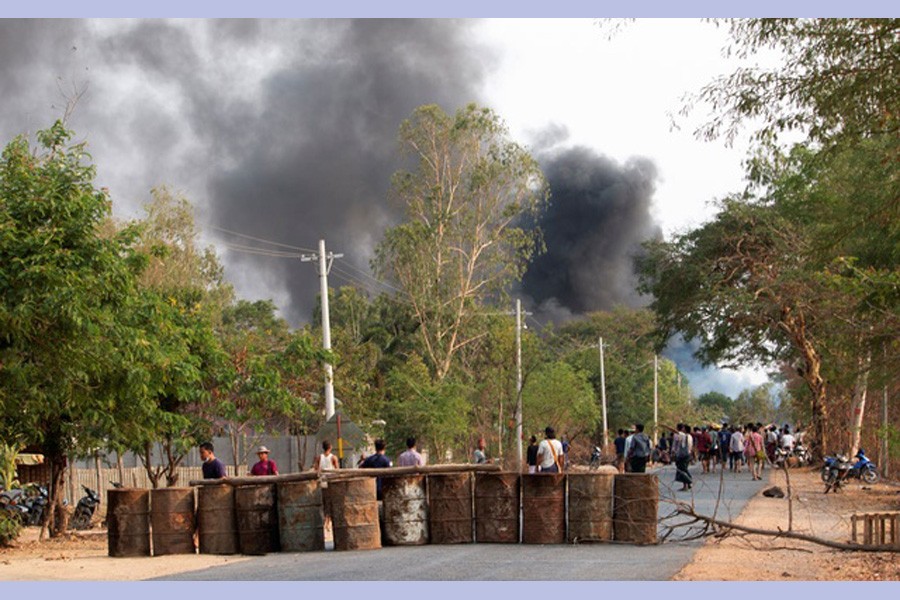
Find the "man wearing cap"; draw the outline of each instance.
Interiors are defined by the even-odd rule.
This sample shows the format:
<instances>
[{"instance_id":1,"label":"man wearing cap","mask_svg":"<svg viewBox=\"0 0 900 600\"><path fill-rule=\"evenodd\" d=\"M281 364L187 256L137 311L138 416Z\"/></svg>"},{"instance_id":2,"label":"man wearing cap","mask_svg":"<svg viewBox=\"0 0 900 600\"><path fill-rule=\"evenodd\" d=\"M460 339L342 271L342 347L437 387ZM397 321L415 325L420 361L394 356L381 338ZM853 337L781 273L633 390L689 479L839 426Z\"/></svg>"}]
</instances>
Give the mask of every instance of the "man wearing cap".
<instances>
[{"instance_id":1,"label":"man wearing cap","mask_svg":"<svg viewBox=\"0 0 900 600\"><path fill-rule=\"evenodd\" d=\"M257 451L257 454L260 460L251 468L250 476L278 475L278 470L275 461L268 458L269 452L268 448L264 446L260 446Z\"/></svg>"}]
</instances>

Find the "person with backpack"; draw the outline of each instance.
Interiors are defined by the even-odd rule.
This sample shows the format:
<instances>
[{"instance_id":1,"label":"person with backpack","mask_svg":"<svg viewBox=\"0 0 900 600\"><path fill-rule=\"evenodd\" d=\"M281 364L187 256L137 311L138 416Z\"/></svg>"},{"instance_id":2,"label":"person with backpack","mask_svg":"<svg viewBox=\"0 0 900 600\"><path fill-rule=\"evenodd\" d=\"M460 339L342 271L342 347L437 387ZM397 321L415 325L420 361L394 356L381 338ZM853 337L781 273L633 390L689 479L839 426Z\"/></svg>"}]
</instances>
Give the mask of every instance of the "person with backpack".
<instances>
[{"instance_id":1,"label":"person with backpack","mask_svg":"<svg viewBox=\"0 0 900 600\"><path fill-rule=\"evenodd\" d=\"M545 428L545 439L539 443L537 456L540 472L547 473L558 473L562 471L563 463L563 450L561 442L556 439L555 430L549 426Z\"/></svg>"},{"instance_id":2,"label":"person with backpack","mask_svg":"<svg viewBox=\"0 0 900 600\"><path fill-rule=\"evenodd\" d=\"M250 473L251 476L278 475L278 469L275 461L268 458L269 454L268 448L264 446L260 446L258 449L257 454L259 461L252 466Z\"/></svg>"},{"instance_id":3,"label":"person with backpack","mask_svg":"<svg viewBox=\"0 0 900 600\"><path fill-rule=\"evenodd\" d=\"M630 472L635 473L642 473L646 472L646 466L651 454L651 442L644 432L644 425L641 423L635 423L635 433L633 434L631 443L629 447L627 459L630 466Z\"/></svg>"}]
</instances>

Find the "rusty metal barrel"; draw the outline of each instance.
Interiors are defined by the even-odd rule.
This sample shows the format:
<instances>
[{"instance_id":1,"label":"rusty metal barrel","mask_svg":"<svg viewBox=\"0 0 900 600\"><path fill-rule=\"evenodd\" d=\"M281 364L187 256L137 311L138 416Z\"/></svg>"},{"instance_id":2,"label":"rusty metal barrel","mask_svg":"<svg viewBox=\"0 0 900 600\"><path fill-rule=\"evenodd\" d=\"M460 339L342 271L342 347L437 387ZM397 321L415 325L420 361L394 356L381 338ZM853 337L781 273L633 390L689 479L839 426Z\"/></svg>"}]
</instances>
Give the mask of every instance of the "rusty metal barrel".
<instances>
[{"instance_id":1,"label":"rusty metal barrel","mask_svg":"<svg viewBox=\"0 0 900 600\"><path fill-rule=\"evenodd\" d=\"M259 555L279 551L279 539L276 484L255 484L235 487L235 504L238 529L239 546L242 554L253 555Z\"/></svg>"},{"instance_id":2,"label":"rusty metal barrel","mask_svg":"<svg viewBox=\"0 0 900 600\"><path fill-rule=\"evenodd\" d=\"M655 474L627 473L615 475L614 492L614 512L613 517L614 537L616 541L640 544L657 544L657 533L659 494L658 479Z\"/></svg>"},{"instance_id":3,"label":"rusty metal barrel","mask_svg":"<svg viewBox=\"0 0 900 600\"><path fill-rule=\"evenodd\" d=\"M206 485L198 487L198 508L197 512L198 524L199 552L203 554L225 555L238 553L239 549L238 535L234 493L234 486L224 484L222 485Z\"/></svg>"},{"instance_id":4,"label":"rusty metal barrel","mask_svg":"<svg viewBox=\"0 0 900 600\"><path fill-rule=\"evenodd\" d=\"M384 521L383 539L385 544L394 546L405 545L422 545L428 543L428 510L424 475L404 475L406 476L385 477L382 482Z\"/></svg>"},{"instance_id":5,"label":"rusty metal barrel","mask_svg":"<svg viewBox=\"0 0 900 600\"><path fill-rule=\"evenodd\" d=\"M566 542L565 513L565 475L561 473L526 474L522 478L522 495L523 519L522 542L530 544L561 544Z\"/></svg>"},{"instance_id":6,"label":"rusty metal barrel","mask_svg":"<svg viewBox=\"0 0 900 600\"><path fill-rule=\"evenodd\" d=\"M288 552L324 550L324 522L322 492L317 479L308 481L284 482L277 483L277 500L279 519L279 533L281 549Z\"/></svg>"},{"instance_id":7,"label":"rusty metal barrel","mask_svg":"<svg viewBox=\"0 0 900 600\"><path fill-rule=\"evenodd\" d=\"M108 555L114 557L151 556L150 533L150 491L145 489L127 489L121 488L107 490Z\"/></svg>"},{"instance_id":8,"label":"rusty metal barrel","mask_svg":"<svg viewBox=\"0 0 900 600\"><path fill-rule=\"evenodd\" d=\"M432 544L447 544L470 543L474 542L473 529L473 502L472 477L470 473L449 473L445 474L428 474L427 481L429 504L429 518L430 540Z\"/></svg>"},{"instance_id":9,"label":"rusty metal barrel","mask_svg":"<svg viewBox=\"0 0 900 600\"><path fill-rule=\"evenodd\" d=\"M381 532L378 515L378 504L376 494L376 483L374 478L364 477L330 481L325 493L329 496L332 509L334 544L334 550L353 550L376 549L381 547Z\"/></svg>"},{"instance_id":10,"label":"rusty metal barrel","mask_svg":"<svg viewBox=\"0 0 900 600\"><path fill-rule=\"evenodd\" d=\"M150 517L151 523L153 552L154 556L159 556L173 554L192 554L196 552L194 542L195 520L194 488L162 488L150 490Z\"/></svg>"},{"instance_id":11,"label":"rusty metal barrel","mask_svg":"<svg viewBox=\"0 0 900 600\"><path fill-rule=\"evenodd\" d=\"M512 472L480 472L475 474L475 508L476 542L507 543L518 543L519 507L519 474Z\"/></svg>"},{"instance_id":12,"label":"rusty metal barrel","mask_svg":"<svg viewBox=\"0 0 900 600\"><path fill-rule=\"evenodd\" d=\"M568 541L572 543L609 541L613 539L613 529L614 487L615 475L610 473L568 473L567 478L568 496Z\"/></svg>"}]
</instances>

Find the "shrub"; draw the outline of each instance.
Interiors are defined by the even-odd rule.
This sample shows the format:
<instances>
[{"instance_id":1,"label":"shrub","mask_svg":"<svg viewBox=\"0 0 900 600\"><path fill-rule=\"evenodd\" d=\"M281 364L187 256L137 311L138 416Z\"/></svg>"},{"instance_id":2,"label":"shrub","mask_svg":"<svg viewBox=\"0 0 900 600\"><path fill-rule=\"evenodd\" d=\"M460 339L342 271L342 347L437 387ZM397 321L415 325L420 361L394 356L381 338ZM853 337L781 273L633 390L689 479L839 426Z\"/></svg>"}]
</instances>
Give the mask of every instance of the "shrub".
<instances>
[{"instance_id":1,"label":"shrub","mask_svg":"<svg viewBox=\"0 0 900 600\"><path fill-rule=\"evenodd\" d=\"M11 514L5 510L0 510L0 547L9 546L20 534L22 527L21 522Z\"/></svg>"}]
</instances>

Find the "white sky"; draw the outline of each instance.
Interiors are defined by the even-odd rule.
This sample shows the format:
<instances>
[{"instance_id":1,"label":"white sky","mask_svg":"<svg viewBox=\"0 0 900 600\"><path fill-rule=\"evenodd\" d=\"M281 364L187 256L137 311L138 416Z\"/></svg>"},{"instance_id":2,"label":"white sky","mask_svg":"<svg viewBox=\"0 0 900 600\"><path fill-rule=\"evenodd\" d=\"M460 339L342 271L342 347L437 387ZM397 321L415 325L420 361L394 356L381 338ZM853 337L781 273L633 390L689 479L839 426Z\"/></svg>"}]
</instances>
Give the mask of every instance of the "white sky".
<instances>
[{"instance_id":1,"label":"white sky","mask_svg":"<svg viewBox=\"0 0 900 600\"><path fill-rule=\"evenodd\" d=\"M724 57L722 51L728 40L727 29L695 19L649 19L630 22L609 40L607 27L588 19L519 19L485 21L478 31L487 45L500 48L500 60L484 92L492 107L508 122L514 138L527 143L534 131L550 124L565 125L571 137L563 144L588 146L621 162L633 156L645 156L655 161L661 178L654 198L653 215L667 235L703 223L715 214L711 202L744 186L742 163L748 152L747 135L738 138L731 148L722 141L699 141L692 132L707 114L702 106L688 117L679 116L684 93L695 92L718 75L730 73L739 63ZM749 370L694 373L693 388L698 395L713 387L734 396L742 388L762 383L769 379L763 370Z\"/></svg>"}]
</instances>

